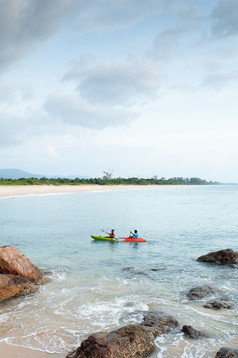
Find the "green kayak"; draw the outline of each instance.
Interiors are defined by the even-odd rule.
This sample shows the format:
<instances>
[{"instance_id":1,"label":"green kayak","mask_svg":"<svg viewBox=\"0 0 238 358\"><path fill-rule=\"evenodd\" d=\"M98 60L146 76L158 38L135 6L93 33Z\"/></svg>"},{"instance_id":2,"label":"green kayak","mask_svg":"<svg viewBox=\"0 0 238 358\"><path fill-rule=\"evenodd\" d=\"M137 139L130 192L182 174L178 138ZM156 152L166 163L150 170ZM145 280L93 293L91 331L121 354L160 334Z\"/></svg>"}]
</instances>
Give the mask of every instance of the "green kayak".
<instances>
[{"instance_id":1,"label":"green kayak","mask_svg":"<svg viewBox=\"0 0 238 358\"><path fill-rule=\"evenodd\" d=\"M117 240L113 238L100 236L92 235L91 236L92 238L96 240L111 241L117 241Z\"/></svg>"}]
</instances>

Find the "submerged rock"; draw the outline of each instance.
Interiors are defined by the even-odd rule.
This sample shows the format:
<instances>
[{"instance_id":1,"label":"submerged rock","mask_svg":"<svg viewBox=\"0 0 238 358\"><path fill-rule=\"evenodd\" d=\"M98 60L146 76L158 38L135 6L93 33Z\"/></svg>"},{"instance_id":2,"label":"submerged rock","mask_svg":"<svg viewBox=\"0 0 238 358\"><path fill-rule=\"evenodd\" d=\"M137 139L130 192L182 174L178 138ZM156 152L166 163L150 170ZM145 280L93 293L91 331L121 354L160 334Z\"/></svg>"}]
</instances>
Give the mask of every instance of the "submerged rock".
<instances>
[{"instance_id":1,"label":"submerged rock","mask_svg":"<svg viewBox=\"0 0 238 358\"><path fill-rule=\"evenodd\" d=\"M202 337L202 333L199 331L195 330L192 326L188 325L184 325L182 328L182 330L185 334L191 338L196 339L198 339L201 335Z\"/></svg>"},{"instance_id":2,"label":"submerged rock","mask_svg":"<svg viewBox=\"0 0 238 358\"><path fill-rule=\"evenodd\" d=\"M205 255L201 256L196 260L202 262L213 263L223 265L227 265L238 264L238 253L233 251L232 249L228 249L224 250L220 250L215 252L211 252Z\"/></svg>"},{"instance_id":3,"label":"submerged rock","mask_svg":"<svg viewBox=\"0 0 238 358\"><path fill-rule=\"evenodd\" d=\"M222 347L217 353L215 358L238 358L238 349L230 348L226 347Z\"/></svg>"},{"instance_id":4,"label":"submerged rock","mask_svg":"<svg viewBox=\"0 0 238 358\"><path fill-rule=\"evenodd\" d=\"M225 301L221 299L213 299L215 300L211 300L206 303L203 307L216 310L223 309L221 308L229 309L231 308L231 304L230 304Z\"/></svg>"},{"instance_id":5,"label":"submerged rock","mask_svg":"<svg viewBox=\"0 0 238 358\"><path fill-rule=\"evenodd\" d=\"M19 275L26 278L34 283L39 284L46 283L46 279L43 276L38 268L27 258L17 249L14 247L9 246L0 247L0 273L4 274L8 274Z\"/></svg>"},{"instance_id":6,"label":"submerged rock","mask_svg":"<svg viewBox=\"0 0 238 358\"><path fill-rule=\"evenodd\" d=\"M186 294L187 296L190 300L194 300L201 299L209 295L214 293L211 287L207 285L203 285L203 286L193 288Z\"/></svg>"},{"instance_id":7,"label":"submerged rock","mask_svg":"<svg viewBox=\"0 0 238 358\"><path fill-rule=\"evenodd\" d=\"M155 337L162 334L169 332L171 328L178 326L178 321L174 318L173 317L162 312L158 312L151 311L147 312L142 312L144 318L140 325L147 327L151 329Z\"/></svg>"},{"instance_id":8,"label":"submerged rock","mask_svg":"<svg viewBox=\"0 0 238 358\"><path fill-rule=\"evenodd\" d=\"M145 357L155 350L154 338L160 334L166 333L173 327L177 326L178 324L177 320L170 316L160 312L142 312L144 319L139 325L129 325L108 333L104 332L95 333L89 336L86 340L82 342L81 346L67 355L67 358L134 358Z\"/></svg>"}]
</instances>

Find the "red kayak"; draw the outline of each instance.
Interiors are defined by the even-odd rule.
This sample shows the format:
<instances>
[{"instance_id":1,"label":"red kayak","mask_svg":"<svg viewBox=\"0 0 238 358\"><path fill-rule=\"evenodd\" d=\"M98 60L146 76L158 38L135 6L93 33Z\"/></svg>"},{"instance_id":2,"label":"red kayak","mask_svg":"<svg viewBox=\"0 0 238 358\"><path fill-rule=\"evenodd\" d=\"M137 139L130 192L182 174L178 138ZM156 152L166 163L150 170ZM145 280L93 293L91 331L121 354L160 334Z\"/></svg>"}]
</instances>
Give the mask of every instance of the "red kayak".
<instances>
[{"instance_id":1,"label":"red kayak","mask_svg":"<svg viewBox=\"0 0 238 358\"><path fill-rule=\"evenodd\" d=\"M146 242L146 239L140 238L134 238L126 237L121 241L128 242Z\"/></svg>"}]
</instances>

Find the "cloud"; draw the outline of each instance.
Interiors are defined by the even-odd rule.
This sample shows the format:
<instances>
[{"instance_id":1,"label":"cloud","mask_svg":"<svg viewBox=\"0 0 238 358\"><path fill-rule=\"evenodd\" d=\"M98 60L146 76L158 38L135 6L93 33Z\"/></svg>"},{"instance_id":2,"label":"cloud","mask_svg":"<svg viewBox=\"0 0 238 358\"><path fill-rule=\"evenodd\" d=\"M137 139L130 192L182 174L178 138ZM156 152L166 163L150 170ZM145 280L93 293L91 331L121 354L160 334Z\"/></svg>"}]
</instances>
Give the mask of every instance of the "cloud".
<instances>
[{"instance_id":1,"label":"cloud","mask_svg":"<svg viewBox=\"0 0 238 358\"><path fill-rule=\"evenodd\" d=\"M78 0L11 0L0 0L0 49L0 67L2 71L5 68L11 63L17 60L30 51L31 51L35 44L45 39L50 36L63 26L69 18L74 15L75 11L80 9L82 1Z\"/></svg>"},{"instance_id":2,"label":"cloud","mask_svg":"<svg viewBox=\"0 0 238 358\"><path fill-rule=\"evenodd\" d=\"M74 80L78 83L77 88L82 98L92 104L100 104L108 106L129 107L133 106L146 100L150 100L156 97L159 88L160 74L159 68L157 63L147 64L141 61L131 60L130 59L122 62L104 62L95 66L83 70L79 69L77 72L74 68L74 72L70 71L64 76L64 80Z\"/></svg>"},{"instance_id":3,"label":"cloud","mask_svg":"<svg viewBox=\"0 0 238 358\"><path fill-rule=\"evenodd\" d=\"M114 1L108 0L95 0L93 1L88 1L83 11L79 13L78 21L75 27L79 30L84 32L85 30L90 31L104 32L107 31L120 28L125 28L142 20L144 21L150 17L160 16L172 8L176 6L177 0L153 0L113 0Z\"/></svg>"},{"instance_id":4,"label":"cloud","mask_svg":"<svg viewBox=\"0 0 238 358\"><path fill-rule=\"evenodd\" d=\"M45 109L50 121L60 121L71 126L80 126L93 129L101 130L109 126L114 126L122 124L132 120L138 114L134 111L119 109L107 108L100 105L91 105L76 96L70 95L55 95L48 98L45 103Z\"/></svg>"},{"instance_id":5,"label":"cloud","mask_svg":"<svg viewBox=\"0 0 238 358\"><path fill-rule=\"evenodd\" d=\"M167 61L169 59L174 55L176 50L183 41L188 41L187 39L191 38L191 36L197 33L197 30L203 20L198 8L194 5L186 1L182 1L173 5L171 9L169 7L167 8L171 10L169 19L167 21L168 27L159 32L154 41L151 49L147 51L147 55L152 58L158 60L163 60ZM194 43L195 40L194 37L189 41Z\"/></svg>"},{"instance_id":6,"label":"cloud","mask_svg":"<svg viewBox=\"0 0 238 358\"><path fill-rule=\"evenodd\" d=\"M238 73L234 71L226 73L215 72L208 74L204 79L202 85L215 88L216 90L220 90L225 87L227 83L235 81L237 81L238 77Z\"/></svg>"},{"instance_id":7,"label":"cloud","mask_svg":"<svg viewBox=\"0 0 238 358\"><path fill-rule=\"evenodd\" d=\"M98 31L107 31L119 28L125 28L150 16L161 15L168 7L167 0L133 0L129 1L125 0L96 0L92 1L84 0L0 0L0 46L1 50L0 55L0 67L1 71L33 50L38 43L45 40L66 26L73 28L80 33L84 33ZM170 0L170 5L175 4L177 0Z\"/></svg>"},{"instance_id":8,"label":"cloud","mask_svg":"<svg viewBox=\"0 0 238 358\"><path fill-rule=\"evenodd\" d=\"M235 35L237 35L238 31L238 4L237 0L220 0L217 5L213 11L211 15L212 23L212 32L215 36L220 37Z\"/></svg>"}]
</instances>

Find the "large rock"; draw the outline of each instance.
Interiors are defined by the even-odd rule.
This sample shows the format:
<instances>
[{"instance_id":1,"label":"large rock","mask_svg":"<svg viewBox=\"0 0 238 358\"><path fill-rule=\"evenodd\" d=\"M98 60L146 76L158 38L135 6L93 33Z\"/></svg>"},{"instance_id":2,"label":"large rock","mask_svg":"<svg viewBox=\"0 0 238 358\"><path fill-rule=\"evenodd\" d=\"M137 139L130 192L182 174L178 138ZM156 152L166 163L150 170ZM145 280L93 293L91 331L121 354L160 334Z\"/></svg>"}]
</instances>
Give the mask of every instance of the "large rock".
<instances>
[{"instance_id":1,"label":"large rock","mask_svg":"<svg viewBox=\"0 0 238 358\"><path fill-rule=\"evenodd\" d=\"M17 249L14 247L9 246L0 247L0 273L4 274L8 274L19 275L35 283L40 284L48 282L43 276L38 268Z\"/></svg>"},{"instance_id":2,"label":"large rock","mask_svg":"<svg viewBox=\"0 0 238 358\"><path fill-rule=\"evenodd\" d=\"M214 293L211 287L207 285L203 285L203 286L193 288L187 293L187 297L191 300L194 300L201 299L209 295Z\"/></svg>"},{"instance_id":3,"label":"large rock","mask_svg":"<svg viewBox=\"0 0 238 358\"><path fill-rule=\"evenodd\" d=\"M6 275L0 274L0 302L10 299L15 298L33 293L38 290L38 286L27 279L23 277L16 275Z\"/></svg>"},{"instance_id":4,"label":"large rock","mask_svg":"<svg viewBox=\"0 0 238 358\"><path fill-rule=\"evenodd\" d=\"M172 317L160 312L142 312L143 318L144 316L143 322L137 325L129 325L109 333L101 332L90 335L85 341L83 341L80 347L67 355L67 358L134 358L145 357L153 351L155 347L154 340L157 335L168 332L172 328L178 325L178 322Z\"/></svg>"},{"instance_id":5,"label":"large rock","mask_svg":"<svg viewBox=\"0 0 238 358\"><path fill-rule=\"evenodd\" d=\"M223 347L217 352L217 353L215 358L238 358L238 349Z\"/></svg>"},{"instance_id":6,"label":"large rock","mask_svg":"<svg viewBox=\"0 0 238 358\"><path fill-rule=\"evenodd\" d=\"M227 265L238 264L238 253L233 251L232 249L228 249L224 250L220 250L215 252L211 252L205 255L201 256L196 260L202 262L213 263L223 265Z\"/></svg>"}]
</instances>

